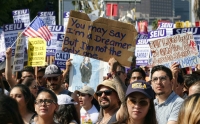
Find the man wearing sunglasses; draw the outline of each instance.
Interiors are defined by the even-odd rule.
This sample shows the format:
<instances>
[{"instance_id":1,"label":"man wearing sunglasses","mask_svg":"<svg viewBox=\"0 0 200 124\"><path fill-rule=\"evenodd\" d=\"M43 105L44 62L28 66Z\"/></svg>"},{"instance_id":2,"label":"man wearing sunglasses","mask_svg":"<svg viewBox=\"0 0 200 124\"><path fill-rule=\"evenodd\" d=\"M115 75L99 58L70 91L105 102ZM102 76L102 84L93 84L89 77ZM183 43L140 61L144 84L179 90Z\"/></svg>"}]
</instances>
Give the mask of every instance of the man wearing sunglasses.
<instances>
[{"instance_id":1,"label":"man wearing sunglasses","mask_svg":"<svg viewBox=\"0 0 200 124\"><path fill-rule=\"evenodd\" d=\"M172 89L172 78L173 80L172 72L170 69L162 65L158 65L153 67L151 73L151 81L152 87L154 91L156 94L156 98L154 101L155 108L157 117L158 124L177 124L178 114L183 101L183 99L178 96Z\"/></svg>"},{"instance_id":2,"label":"man wearing sunglasses","mask_svg":"<svg viewBox=\"0 0 200 124\"><path fill-rule=\"evenodd\" d=\"M48 68L45 69L45 73L44 77L46 78L47 84L49 89L53 91L56 95L62 94L66 94L72 97L78 104L75 106L77 110L77 112L79 115L80 118L80 110L79 103L77 95L76 95L73 93L69 91L62 87L63 80L62 82L63 77L61 69L57 66L53 64L50 65L46 67Z\"/></svg>"},{"instance_id":3,"label":"man wearing sunglasses","mask_svg":"<svg viewBox=\"0 0 200 124\"><path fill-rule=\"evenodd\" d=\"M98 101L100 106L101 106L101 109L98 121L97 120L97 124L110 124L117 121L119 116L121 117L120 114L124 114L125 115L124 113L119 113L118 111L121 106L124 106L124 100L125 92L122 88L122 85L124 85L120 83L115 80L111 79L113 80L105 80L100 84L97 86L97 90L94 96Z\"/></svg>"}]
</instances>

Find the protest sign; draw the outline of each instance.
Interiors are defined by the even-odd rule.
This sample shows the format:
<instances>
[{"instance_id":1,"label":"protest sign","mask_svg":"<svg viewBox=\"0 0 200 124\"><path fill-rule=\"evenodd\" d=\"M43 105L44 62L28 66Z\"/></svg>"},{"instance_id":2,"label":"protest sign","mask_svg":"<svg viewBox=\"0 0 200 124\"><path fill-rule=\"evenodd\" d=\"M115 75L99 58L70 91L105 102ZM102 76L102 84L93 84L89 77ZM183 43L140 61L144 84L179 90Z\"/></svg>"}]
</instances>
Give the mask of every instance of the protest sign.
<instances>
[{"instance_id":1,"label":"protest sign","mask_svg":"<svg viewBox=\"0 0 200 124\"><path fill-rule=\"evenodd\" d=\"M63 52L62 49L62 45L64 36L63 32L61 35L61 33L57 35L56 49L55 56L55 64L59 67L63 69L67 68L66 67L66 59L67 61L70 57L70 53L66 52Z\"/></svg>"},{"instance_id":2,"label":"protest sign","mask_svg":"<svg viewBox=\"0 0 200 124\"><path fill-rule=\"evenodd\" d=\"M91 58L100 59L98 60L108 61L111 56L115 57L121 64L125 66L129 66L132 61L133 52L134 52L136 33L137 33L133 25L128 24L104 18L101 18L101 17L93 22L91 21L90 20L87 14L82 13L74 11L71 11L69 20L63 43L62 48L63 51L90 57Z\"/></svg>"},{"instance_id":3,"label":"protest sign","mask_svg":"<svg viewBox=\"0 0 200 124\"><path fill-rule=\"evenodd\" d=\"M150 56L150 49L148 39L148 35L146 34L138 34L138 38L136 44L135 54L136 58L136 65L144 65L142 66L148 65L148 60Z\"/></svg>"},{"instance_id":4,"label":"protest sign","mask_svg":"<svg viewBox=\"0 0 200 124\"><path fill-rule=\"evenodd\" d=\"M194 35L190 32L187 33L179 34L169 37L155 40L150 42L150 46L152 54L152 59L150 62L150 64L154 66L157 65L164 65L168 67L170 67L174 62L178 62L181 66L181 68L183 68L196 65L197 63L198 65L198 52L196 44L194 40L193 36Z\"/></svg>"},{"instance_id":5,"label":"protest sign","mask_svg":"<svg viewBox=\"0 0 200 124\"><path fill-rule=\"evenodd\" d=\"M13 69L14 72L19 71L21 71L23 69L24 65L24 54L25 44L26 40L24 36L20 36L21 32L19 34L18 32L18 37L19 37L16 43L15 54L14 56Z\"/></svg>"},{"instance_id":6,"label":"protest sign","mask_svg":"<svg viewBox=\"0 0 200 124\"><path fill-rule=\"evenodd\" d=\"M53 11L49 11L45 12L38 12L38 14L39 18L43 20L44 23L48 26L52 25L56 25L56 21L55 12Z\"/></svg>"},{"instance_id":7,"label":"protest sign","mask_svg":"<svg viewBox=\"0 0 200 124\"><path fill-rule=\"evenodd\" d=\"M12 44L16 41L18 34L18 32L21 32L25 29L24 24L25 23L16 23L14 24L7 24L3 26L4 35L6 50L9 46L10 48ZM15 47L16 43L12 46L12 55L14 55L15 51Z\"/></svg>"},{"instance_id":8,"label":"protest sign","mask_svg":"<svg viewBox=\"0 0 200 124\"><path fill-rule=\"evenodd\" d=\"M27 27L28 26L30 22L30 18L29 9L23 9L21 10L14 10L12 11L13 17L14 24L15 23L24 23L24 26Z\"/></svg>"},{"instance_id":9,"label":"protest sign","mask_svg":"<svg viewBox=\"0 0 200 124\"><path fill-rule=\"evenodd\" d=\"M52 36L50 41L47 42L47 46L46 55L49 56L54 56L56 51L57 34L58 35L60 33L64 33L64 27L61 25L51 25L53 26L48 26L48 28L51 32L53 36ZM62 47L61 45L61 47L60 50Z\"/></svg>"},{"instance_id":10,"label":"protest sign","mask_svg":"<svg viewBox=\"0 0 200 124\"><path fill-rule=\"evenodd\" d=\"M46 41L44 39L38 38L29 38L28 41L28 66L45 66L46 50Z\"/></svg>"},{"instance_id":11,"label":"protest sign","mask_svg":"<svg viewBox=\"0 0 200 124\"><path fill-rule=\"evenodd\" d=\"M174 34L173 33L174 23L165 23L167 22L163 23L165 22L161 23L160 24L158 28L159 29L166 29L166 36L170 36Z\"/></svg>"},{"instance_id":12,"label":"protest sign","mask_svg":"<svg viewBox=\"0 0 200 124\"><path fill-rule=\"evenodd\" d=\"M176 23L176 28L184 28L184 22L176 22L175 25Z\"/></svg>"},{"instance_id":13,"label":"protest sign","mask_svg":"<svg viewBox=\"0 0 200 124\"><path fill-rule=\"evenodd\" d=\"M63 23L64 27L64 31L66 31L67 26L69 18L70 12L64 12L63 19L64 20Z\"/></svg>"},{"instance_id":14,"label":"protest sign","mask_svg":"<svg viewBox=\"0 0 200 124\"><path fill-rule=\"evenodd\" d=\"M192 32L194 37L195 42L196 42L199 53L200 53L200 27L191 27L189 28L179 28L173 29L173 35L184 33L188 32Z\"/></svg>"},{"instance_id":15,"label":"protest sign","mask_svg":"<svg viewBox=\"0 0 200 124\"><path fill-rule=\"evenodd\" d=\"M5 53L6 49L5 44L4 33L3 31L0 35L0 62L4 61L5 59Z\"/></svg>"}]
</instances>

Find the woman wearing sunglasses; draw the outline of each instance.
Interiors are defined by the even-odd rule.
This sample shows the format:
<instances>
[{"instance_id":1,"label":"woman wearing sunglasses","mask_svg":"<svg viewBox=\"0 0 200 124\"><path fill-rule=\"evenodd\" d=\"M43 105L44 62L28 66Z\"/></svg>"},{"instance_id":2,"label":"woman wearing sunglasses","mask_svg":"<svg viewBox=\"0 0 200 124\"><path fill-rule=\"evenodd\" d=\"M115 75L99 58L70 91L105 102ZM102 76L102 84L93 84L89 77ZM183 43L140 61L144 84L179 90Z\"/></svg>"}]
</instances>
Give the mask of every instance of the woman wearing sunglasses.
<instances>
[{"instance_id":1,"label":"woman wearing sunglasses","mask_svg":"<svg viewBox=\"0 0 200 124\"><path fill-rule=\"evenodd\" d=\"M55 115L57 108L58 110L57 98L55 94L50 90L46 89L45 89L41 91L38 95L35 101L35 110L37 114L37 118L35 120L32 124L57 124L54 120L54 113Z\"/></svg>"},{"instance_id":2,"label":"woman wearing sunglasses","mask_svg":"<svg viewBox=\"0 0 200 124\"><path fill-rule=\"evenodd\" d=\"M35 114L34 107L34 98L29 89L27 86L20 84L17 85L16 84L10 92L10 97L14 98L17 102L18 103L19 111L21 115L24 122L24 124L28 124L31 123L32 117L33 119Z\"/></svg>"},{"instance_id":3,"label":"woman wearing sunglasses","mask_svg":"<svg viewBox=\"0 0 200 124\"><path fill-rule=\"evenodd\" d=\"M22 84L26 85L29 89L35 98L36 98L36 97L38 93L38 88L36 80L32 77L27 77L23 80Z\"/></svg>"},{"instance_id":4,"label":"woman wearing sunglasses","mask_svg":"<svg viewBox=\"0 0 200 124\"><path fill-rule=\"evenodd\" d=\"M150 85L144 81L140 80L134 82L129 85L127 90L126 93L126 99L125 97L126 106L123 110L120 108L122 113L124 111L128 113L128 118L127 118L124 120L118 120L119 123L132 124L157 124L156 115L153 101L154 97L154 93Z\"/></svg>"}]
</instances>

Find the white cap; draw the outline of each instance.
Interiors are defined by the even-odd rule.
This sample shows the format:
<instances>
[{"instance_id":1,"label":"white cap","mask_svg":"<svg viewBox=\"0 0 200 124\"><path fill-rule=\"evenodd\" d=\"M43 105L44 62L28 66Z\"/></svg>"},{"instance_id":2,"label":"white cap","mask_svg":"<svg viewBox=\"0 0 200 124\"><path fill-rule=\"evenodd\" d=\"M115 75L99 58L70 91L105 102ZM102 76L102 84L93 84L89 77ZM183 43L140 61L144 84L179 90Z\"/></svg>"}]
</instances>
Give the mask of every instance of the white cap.
<instances>
[{"instance_id":1,"label":"white cap","mask_svg":"<svg viewBox=\"0 0 200 124\"><path fill-rule=\"evenodd\" d=\"M75 100L71 99L73 98L68 95L64 94L59 94L61 95L57 95L58 101L58 105L63 105L72 104L76 104L78 103L73 101Z\"/></svg>"}]
</instances>

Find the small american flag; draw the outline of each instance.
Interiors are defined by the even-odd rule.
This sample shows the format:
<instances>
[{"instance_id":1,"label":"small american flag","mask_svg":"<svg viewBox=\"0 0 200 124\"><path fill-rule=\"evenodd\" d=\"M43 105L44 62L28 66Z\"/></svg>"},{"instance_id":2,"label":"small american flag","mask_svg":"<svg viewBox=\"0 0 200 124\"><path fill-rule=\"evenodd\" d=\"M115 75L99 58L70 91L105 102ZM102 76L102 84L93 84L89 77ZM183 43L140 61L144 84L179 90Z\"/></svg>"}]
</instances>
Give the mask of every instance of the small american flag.
<instances>
[{"instance_id":1,"label":"small american flag","mask_svg":"<svg viewBox=\"0 0 200 124\"><path fill-rule=\"evenodd\" d=\"M36 18L29 26L24 32L23 34L30 37L39 37L43 38L47 41L49 41L51 38L52 34L49 30L48 28L44 23L39 17L36 17Z\"/></svg>"}]
</instances>

